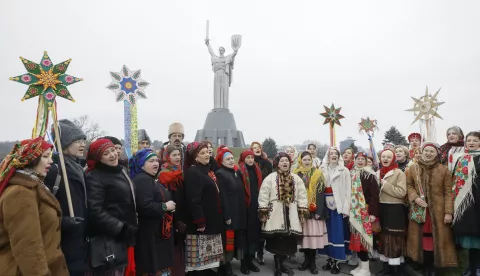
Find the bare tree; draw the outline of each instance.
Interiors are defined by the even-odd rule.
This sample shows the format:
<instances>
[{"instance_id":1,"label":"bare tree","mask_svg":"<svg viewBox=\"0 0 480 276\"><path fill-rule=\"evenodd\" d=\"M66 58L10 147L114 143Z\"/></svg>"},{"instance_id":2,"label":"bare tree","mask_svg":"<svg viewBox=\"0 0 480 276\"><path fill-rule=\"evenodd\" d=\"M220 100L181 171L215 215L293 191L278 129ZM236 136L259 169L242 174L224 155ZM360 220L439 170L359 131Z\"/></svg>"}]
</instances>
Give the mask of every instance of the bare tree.
<instances>
[{"instance_id":1,"label":"bare tree","mask_svg":"<svg viewBox=\"0 0 480 276\"><path fill-rule=\"evenodd\" d=\"M72 119L72 122L78 127L82 129L87 137L87 143L89 144L94 140L98 138L106 135L108 133L105 131L101 130L99 124L94 122L90 121L88 115L83 115L79 117Z\"/></svg>"}]
</instances>

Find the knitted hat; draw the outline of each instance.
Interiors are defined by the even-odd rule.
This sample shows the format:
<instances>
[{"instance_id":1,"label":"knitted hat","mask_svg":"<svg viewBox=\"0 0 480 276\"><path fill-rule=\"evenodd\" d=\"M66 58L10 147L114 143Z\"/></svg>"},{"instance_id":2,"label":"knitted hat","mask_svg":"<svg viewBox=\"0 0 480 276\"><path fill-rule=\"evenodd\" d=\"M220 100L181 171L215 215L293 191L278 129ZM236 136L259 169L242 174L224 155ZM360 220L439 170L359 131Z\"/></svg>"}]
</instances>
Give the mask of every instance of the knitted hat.
<instances>
[{"instance_id":1,"label":"knitted hat","mask_svg":"<svg viewBox=\"0 0 480 276\"><path fill-rule=\"evenodd\" d=\"M110 140L114 145L121 145L122 147L122 144L120 140L118 138L110 136L106 136L102 138Z\"/></svg>"},{"instance_id":2,"label":"knitted hat","mask_svg":"<svg viewBox=\"0 0 480 276\"><path fill-rule=\"evenodd\" d=\"M175 133L179 133L183 135L184 135L184 128L182 124L180 123L174 123L169 126L168 135L168 137Z\"/></svg>"},{"instance_id":3,"label":"knitted hat","mask_svg":"<svg viewBox=\"0 0 480 276\"><path fill-rule=\"evenodd\" d=\"M421 134L417 133L412 133L408 136L408 140L409 142L413 139L419 139L417 140L421 141Z\"/></svg>"},{"instance_id":4,"label":"knitted hat","mask_svg":"<svg viewBox=\"0 0 480 276\"><path fill-rule=\"evenodd\" d=\"M141 143L139 142L144 141L147 140L151 145L151 140L147 133L145 129L139 129L138 132L138 142Z\"/></svg>"},{"instance_id":5,"label":"knitted hat","mask_svg":"<svg viewBox=\"0 0 480 276\"><path fill-rule=\"evenodd\" d=\"M74 142L80 140L86 140L86 136L82 129L75 125L74 123L67 119L63 119L58 121L59 124L60 140L62 148L65 149L69 146ZM55 141L56 137L55 138L55 133L53 130L53 124L52 126L52 140Z\"/></svg>"},{"instance_id":6,"label":"knitted hat","mask_svg":"<svg viewBox=\"0 0 480 276\"><path fill-rule=\"evenodd\" d=\"M364 152L359 152L355 155L355 159L359 158L357 157L361 157L365 158L366 161L368 157L366 153Z\"/></svg>"},{"instance_id":7,"label":"knitted hat","mask_svg":"<svg viewBox=\"0 0 480 276\"><path fill-rule=\"evenodd\" d=\"M250 155L254 157L255 156L253 151L248 149L246 150L244 150L241 154L238 162L240 163L244 163L246 158Z\"/></svg>"}]
</instances>

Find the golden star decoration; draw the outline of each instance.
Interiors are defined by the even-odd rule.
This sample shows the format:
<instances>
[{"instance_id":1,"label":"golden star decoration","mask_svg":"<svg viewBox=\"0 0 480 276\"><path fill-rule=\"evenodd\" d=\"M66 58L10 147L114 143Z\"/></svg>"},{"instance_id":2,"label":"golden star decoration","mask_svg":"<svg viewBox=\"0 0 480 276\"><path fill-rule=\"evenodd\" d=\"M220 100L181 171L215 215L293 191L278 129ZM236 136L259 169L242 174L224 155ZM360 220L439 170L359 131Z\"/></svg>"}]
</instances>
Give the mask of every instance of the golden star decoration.
<instances>
[{"instance_id":1,"label":"golden star decoration","mask_svg":"<svg viewBox=\"0 0 480 276\"><path fill-rule=\"evenodd\" d=\"M436 117L440 119L443 119L437 111L439 106L446 102L438 102L437 97L441 89L441 87L432 97L428 92L428 85L426 88L425 95L418 99L414 97L410 97L414 100L414 107L405 111L409 111L414 112L416 117L412 123L413 124L419 120L424 120L426 121Z\"/></svg>"}]
</instances>

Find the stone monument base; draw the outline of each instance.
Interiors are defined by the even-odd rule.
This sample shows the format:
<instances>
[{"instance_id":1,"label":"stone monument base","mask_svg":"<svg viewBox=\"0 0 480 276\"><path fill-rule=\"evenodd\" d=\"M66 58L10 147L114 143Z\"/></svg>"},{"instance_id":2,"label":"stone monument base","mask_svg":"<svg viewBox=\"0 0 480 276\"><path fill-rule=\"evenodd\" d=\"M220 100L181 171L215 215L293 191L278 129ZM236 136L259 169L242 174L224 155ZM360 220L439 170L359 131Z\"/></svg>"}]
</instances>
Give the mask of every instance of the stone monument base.
<instances>
[{"instance_id":1,"label":"stone monument base","mask_svg":"<svg viewBox=\"0 0 480 276\"><path fill-rule=\"evenodd\" d=\"M245 144L242 132L237 130L235 120L233 115L228 109L218 108L212 110L207 116L203 129L197 131L195 139L198 142L206 140L210 141L212 143L213 147L217 147L222 144L231 147L236 147L245 148Z\"/></svg>"}]
</instances>

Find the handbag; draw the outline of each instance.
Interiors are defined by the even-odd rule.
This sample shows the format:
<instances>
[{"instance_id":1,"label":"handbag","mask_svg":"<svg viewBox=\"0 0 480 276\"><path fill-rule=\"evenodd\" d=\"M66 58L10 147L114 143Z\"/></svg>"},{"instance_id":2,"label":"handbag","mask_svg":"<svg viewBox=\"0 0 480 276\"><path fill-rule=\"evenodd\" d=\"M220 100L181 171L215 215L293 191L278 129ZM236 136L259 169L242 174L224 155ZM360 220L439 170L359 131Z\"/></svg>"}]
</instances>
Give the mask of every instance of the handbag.
<instances>
[{"instance_id":1,"label":"handbag","mask_svg":"<svg viewBox=\"0 0 480 276\"><path fill-rule=\"evenodd\" d=\"M426 207L422 207L418 205L414 200L410 205L409 214L409 218L414 221L420 224L425 223L426 219ZM418 181L418 189L420 194L420 198L425 201L425 198L423 188L420 181Z\"/></svg>"},{"instance_id":2,"label":"handbag","mask_svg":"<svg viewBox=\"0 0 480 276\"><path fill-rule=\"evenodd\" d=\"M89 246L90 244L90 252L91 264L93 268L105 267L106 268L113 268L127 265L128 261L127 252L127 245L125 241L119 241L112 237L108 237L104 235L92 237L91 236Z\"/></svg>"}]
</instances>

